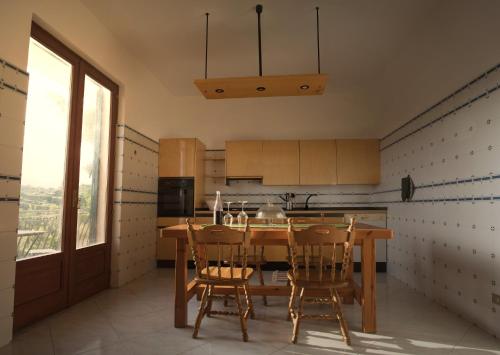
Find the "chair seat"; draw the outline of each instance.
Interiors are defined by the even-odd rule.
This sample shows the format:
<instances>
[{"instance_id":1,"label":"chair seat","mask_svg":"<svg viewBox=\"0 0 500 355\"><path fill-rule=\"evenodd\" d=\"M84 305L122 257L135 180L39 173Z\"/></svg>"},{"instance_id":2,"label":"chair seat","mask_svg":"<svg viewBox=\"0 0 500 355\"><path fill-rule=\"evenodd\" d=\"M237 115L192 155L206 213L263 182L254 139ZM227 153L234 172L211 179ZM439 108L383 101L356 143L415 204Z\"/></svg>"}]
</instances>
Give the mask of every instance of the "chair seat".
<instances>
[{"instance_id":1,"label":"chair seat","mask_svg":"<svg viewBox=\"0 0 500 355\"><path fill-rule=\"evenodd\" d=\"M349 286L349 281L346 280L344 281L337 279L340 277L340 273L336 272L336 280L331 280L331 274L329 270L327 272L326 270L322 272L322 280L319 279L319 273L315 271L310 272L309 279L306 278L305 270L299 270L295 278L293 276L292 271L288 271L288 278L292 284L300 288L317 288L321 289L323 288L327 289L334 288L343 288Z\"/></svg>"},{"instance_id":2,"label":"chair seat","mask_svg":"<svg viewBox=\"0 0 500 355\"><path fill-rule=\"evenodd\" d=\"M252 275L254 270L251 268L245 268L245 275L244 279L242 278L243 268L239 268L233 267L233 277L231 278L231 267L220 267L221 274L219 279L219 271L218 267L214 266L208 266L208 274L207 272L207 268L204 268L201 272L202 277L213 279L217 279L221 280L228 281L232 280L237 281L238 279L243 280L249 280Z\"/></svg>"}]
</instances>

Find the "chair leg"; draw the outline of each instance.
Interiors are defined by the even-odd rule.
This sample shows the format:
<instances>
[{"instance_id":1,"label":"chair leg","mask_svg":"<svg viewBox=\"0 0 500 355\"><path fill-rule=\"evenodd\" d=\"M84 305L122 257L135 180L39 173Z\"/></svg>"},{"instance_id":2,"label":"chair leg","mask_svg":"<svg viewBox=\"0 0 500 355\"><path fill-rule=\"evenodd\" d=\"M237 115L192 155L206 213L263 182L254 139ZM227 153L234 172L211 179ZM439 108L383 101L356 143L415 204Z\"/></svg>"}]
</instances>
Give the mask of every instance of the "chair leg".
<instances>
[{"instance_id":1,"label":"chair leg","mask_svg":"<svg viewBox=\"0 0 500 355\"><path fill-rule=\"evenodd\" d=\"M235 285L235 299L238 307L238 311L239 315L241 328L243 337L243 341L246 342L248 341L248 337L247 330L246 320L243 313L240 295L239 287Z\"/></svg>"},{"instance_id":2,"label":"chair leg","mask_svg":"<svg viewBox=\"0 0 500 355\"><path fill-rule=\"evenodd\" d=\"M265 285L264 281L264 277L260 262L259 264L258 262L256 265L256 266L259 276L260 285L264 286ZM263 295L262 297L263 299L263 303L266 307L268 305L267 300L267 296Z\"/></svg>"},{"instance_id":3,"label":"chair leg","mask_svg":"<svg viewBox=\"0 0 500 355\"><path fill-rule=\"evenodd\" d=\"M292 319L291 314L292 316L292 311L294 311L294 307L296 294L297 289L296 286L292 285L292 290L290 296L288 308L287 321L289 321Z\"/></svg>"},{"instance_id":4,"label":"chair leg","mask_svg":"<svg viewBox=\"0 0 500 355\"><path fill-rule=\"evenodd\" d=\"M212 305L213 301L214 289L214 285L208 285L210 286L206 286L209 288L207 298L207 305L205 309L205 313L209 318L211 315Z\"/></svg>"},{"instance_id":5,"label":"chair leg","mask_svg":"<svg viewBox=\"0 0 500 355\"><path fill-rule=\"evenodd\" d=\"M301 288L300 294L300 298L298 311L295 317L292 318L293 320L294 327L293 328L292 342L296 345L299 331L299 327L303 312L305 289Z\"/></svg>"},{"instance_id":6,"label":"chair leg","mask_svg":"<svg viewBox=\"0 0 500 355\"><path fill-rule=\"evenodd\" d=\"M202 319L205 313L205 306L207 301L208 295L208 291L209 287L207 284L203 292L198 314L195 323L194 331L193 332L193 338L196 338L201 324Z\"/></svg>"},{"instance_id":7,"label":"chair leg","mask_svg":"<svg viewBox=\"0 0 500 355\"><path fill-rule=\"evenodd\" d=\"M332 299L332 304L333 310L336 315L340 325L341 332L345 341L347 345L351 344L347 323L345 319L344 318L340 305L341 299L336 289L331 289L330 292Z\"/></svg>"},{"instance_id":8,"label":"chair leg","mask_svg":"<svg viewBox=\"0 0 500 355\"><path fill-rule=\"evenodd\" d=\"M243 286L247 305L247 309L244 316L247 320L249 315L253 320L255 317L255 316L253 304L251 297L251 296L249 293L249 289L248 283L245 283Z\"/></svg>"}]
</instances>

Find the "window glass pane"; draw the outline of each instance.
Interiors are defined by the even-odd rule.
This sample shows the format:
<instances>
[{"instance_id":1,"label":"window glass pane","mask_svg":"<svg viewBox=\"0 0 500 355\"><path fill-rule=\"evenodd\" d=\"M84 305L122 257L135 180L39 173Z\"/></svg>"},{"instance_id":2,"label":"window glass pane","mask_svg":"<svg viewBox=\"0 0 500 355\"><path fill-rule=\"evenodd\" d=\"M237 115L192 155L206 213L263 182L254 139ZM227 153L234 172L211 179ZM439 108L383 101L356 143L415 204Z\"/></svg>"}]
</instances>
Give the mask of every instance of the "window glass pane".
<instances>
[{"instance_id":1,"label":"window glass pane","mask_svg":"<svg viewBox=\"0 0 500 355\"><path fill-rule=\"evenodd\" d=\"M22 169L17 258L21 259L53 253L61 250L62 223L67 147L71 92L72 70L72 65L35 40L31 38L29 48L28 71L30 75L25 126Z\"/></svg>"},{"instance_id":2,"label":"window glass pane","mask_svg":"<svg viewBox=\"0 0 500 355\"><path fill-rule=\"evenodd\" d=\"M82 124L82 134L80 160L79 195L79 202L77 232L77 249L105 242L106 220L106 209L108 166L109 132L111 92L88 76L85 76L83 113Z\"/></svg>"}]
</instances>

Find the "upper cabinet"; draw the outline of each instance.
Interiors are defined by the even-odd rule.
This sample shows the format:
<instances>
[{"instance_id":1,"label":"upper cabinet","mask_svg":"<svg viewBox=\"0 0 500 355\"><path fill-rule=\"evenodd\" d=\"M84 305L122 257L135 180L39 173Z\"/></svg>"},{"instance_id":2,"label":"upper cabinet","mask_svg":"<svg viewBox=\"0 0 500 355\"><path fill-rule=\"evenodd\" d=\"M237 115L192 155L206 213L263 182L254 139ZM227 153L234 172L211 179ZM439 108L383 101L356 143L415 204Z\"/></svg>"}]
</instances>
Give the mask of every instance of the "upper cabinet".
<instances>
[{"instance_id":1,"label":"upper cabinet","mask_svg":"<svg viewBox=\"0 0 500 355\"><path fill-rule=\"evenodd\" d=\"M335 140L300 140L300 185L332 185L337 184L337 149Z\"/></svg>"},{"instance_id":2,"label":"upper cabinet","mask_svg":"<svg viewBox=\"0 0 500 355\"><path fill-rule=\"evenodd\" d=\"M379 140L375 139L337 139L337 168L338 184L380 184L380 163Z\"/></svg>"},{"instance_id":3,"label":"upper cabinet","mask_svg":"<svg viewBox=\"0 0 500 355\"><path fill-rule=\"evenodd\" d=\"M299 141L295 140L282 140L278 141L263 141L263 168L264 166L263 181L264 185L299 185L299 165L300 161L299 152Z\"/></svg>"},{"instance_id":4,"label":"upper cabinet","mask_svg":"<svg viewBox=\"0 0 500 355\"><path fill-rule=\"evenodd\" d=\"M205 145L199 140L195 138L182 138L180 139L160 139L158 173L158 177L170 177L174 178L181 177L193 177L195 186L195 208L201 207L204 196Z\"/></svg>"},{"instance_id":5,"label":"upper cabinet","mask_svg":"<svg viewBox=\"0 0 500 355\"><path fill-rule=\"evenodd\" d=\"M262 156L263 149L263 145L262 141L226 141L226 177L232 178L233 177L239 178L244 177L262 177L263 175L262 163L263 155Z\"/></svg>"},{"instance_id":6,"label":"upper cabinet","mask_svg":"<svg viewBox=\"0 0 500 355\"><path fill-rule=\"evenodd\" d=\"M158 172L160 177L195 177L196 159L196 143L197 139L191 138L184 139L160 139Z\"/></svg>"}]
</instances>

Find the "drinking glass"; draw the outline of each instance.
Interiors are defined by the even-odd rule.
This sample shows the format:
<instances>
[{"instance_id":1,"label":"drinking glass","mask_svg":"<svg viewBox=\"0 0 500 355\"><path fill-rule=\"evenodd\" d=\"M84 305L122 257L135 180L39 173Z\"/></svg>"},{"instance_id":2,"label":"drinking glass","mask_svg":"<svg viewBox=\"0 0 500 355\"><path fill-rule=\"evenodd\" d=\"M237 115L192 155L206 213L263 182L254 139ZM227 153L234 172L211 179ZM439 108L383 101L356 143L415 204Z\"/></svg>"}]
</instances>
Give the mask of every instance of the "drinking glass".
<instances>
[{"instance_id":1,"label":"drinking glass","mask_svg":"<svg viewBox=\"0 0 500 355\"><path fill-rule=\"evenodd\" d=\"M232 226L233 221L233 217L231 213L230 212L230 204L233 202L228 202L230 201L224 203L228 204L227 205L227 212L223 217L223 224L227 226Z\"/></svg>"},{"instance_id":2,"label":"drinking glass","mask_svg":"<svg viewBox=\"0 0 500 355\"><path fill-rule=\"evenodd\" d=\"M241 205L242 209L240 213L239 213L237 217L238 225L246 225L248 220L248 216L245 212L244 209L244 205L248 202L246 201L237 201L242 204Z\"/></svg>"}]
</instances>

